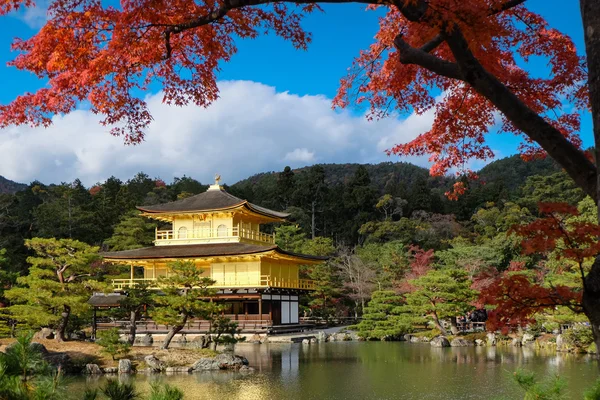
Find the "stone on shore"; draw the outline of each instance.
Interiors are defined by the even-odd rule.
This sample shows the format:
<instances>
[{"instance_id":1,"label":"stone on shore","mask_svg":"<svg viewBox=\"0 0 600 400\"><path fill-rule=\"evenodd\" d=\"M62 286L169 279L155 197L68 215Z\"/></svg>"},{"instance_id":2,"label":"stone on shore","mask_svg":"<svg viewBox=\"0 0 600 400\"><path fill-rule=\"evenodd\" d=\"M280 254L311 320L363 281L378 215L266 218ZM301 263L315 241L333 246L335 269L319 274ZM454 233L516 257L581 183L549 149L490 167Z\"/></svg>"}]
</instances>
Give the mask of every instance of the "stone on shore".
<instances>
[{"instance_id":1,"label":"stone on shore","mask_svg":"<svg viewBox=\"0 0 600 400\"><path fill-rule=\"evenodd\" d=\"M491 333L487 333L486 342L487 345L490 346L496 346L497 342L496 336L495 333L489 332Z\"/></svg>"},{"instance_id":2,"label":"stone on shore","mask_svg":"<svg viewBox=\"0 0 600 400\"><path fill-rule=\"evenodd\" d=\"M118 372L121 373L128 373L126 374L132 373L133 367L131 361L128 359L122 359L120 360L119 361L118 368Z\"/></svg>"},{"instance_id":3,"label":"stone on shore","mask_svg":"<svg viewBox=\"0 0 600 400\"><path fill-rule=\"evenodd\" d=\"M473 344L473 342L466 340L467 339L457 337L457 338L452 339L451 343L450 341L450 346L453 347L465 347L472 346Z\"/></svg>"},{"instance_id":4,"label":"stone on shore","mask_svg":"<svg viewBox=\"0 0 600 400\"><path fill-rule=\"evenodd\" d=\"M481 339L476 339L475 341L475 345L478 346L484 346L485 344L485 342Z\"/></svg>"},{"instance_id":5,"label":"stone on shore","mask_svg":"<svg viewBox=\"0 0 600 400\"><path fill-rule=\"evenodd\" d=\"M99 375L103 373L99 366L96 364L86 364L85 371L86 374L91 375Z\"/></svg>"},{"instance_id":6,"label":"stone on shore","mask_svg":"<svg viewBox=\"0 0 600 400\"><path fill-rule=\"evenodd\" d=\"M322 343L327 342L329 338L329 335L323 331L319 331L317 335L317 340Z\"/></svg>"},{"instance_id":7,"label":"stone on shore","mask_svg":"<svg viewBox=\"0 0 600 400\"><path fill-rule=\"evenodd\" d=\"M54 339L55 335L53 330L49 328L43 328L34 335L34 339L39 339L37 340L44 339Z\"/></svg>"},{"instance_id":8,"label":"stone on shore","mask_svg":"<svg viewBox=\"0 0 600 400\"><path fill-rule=\"evenodd\" d=\"M445 347L450 347L450 343L446 337L442 336L437 336L430 341L431 346L434 347L440 347L438 348Z\"/></svg>"},{"instance_id":9,"label":"stone on shore","mask_svg":"<svg viewBox=\"0 0 600 400\"><path fill-rule=\"evenodd\" d=\"M149 355L144 358L144 360L149 369L153 372L161 372L165 370L166 366L163 362L153 355Z\"/></svg>"},{"instance_id":10,"label":"stone on shore","mask_svg":"<svg viewBox=\"0 0 600 400\"><path fill-rule=\"evenodd\" d=\"M118 373L118 368L116 367L106 367L108 368L103 368L103 372L106 374L114 374Z\"/></svg>"},{"instance_id":11,"label":"stone on shore","mask_svg":"<svg viewBox=\"0 0 600 400\"><path fill-rule=\"evenodd\" d=\"M202 358L196 361L192 367L193 371L212 370L239 370L243 366L248 364L248 360L244 357L228 353L222 353L213 358Z\"/></svg>"},{"instance_id":12,"label":"stone on shore","mask_svg":"<svg viewBox=\"0 0 600 400\"><path fill-rule=\"evenodd\" d=\"M533 334L529 333L525 333L522 338L521 343L522 341L522 345L525 345L529 343L533 343L535 339L535 337Z\"/></svg>"}]
</instances>

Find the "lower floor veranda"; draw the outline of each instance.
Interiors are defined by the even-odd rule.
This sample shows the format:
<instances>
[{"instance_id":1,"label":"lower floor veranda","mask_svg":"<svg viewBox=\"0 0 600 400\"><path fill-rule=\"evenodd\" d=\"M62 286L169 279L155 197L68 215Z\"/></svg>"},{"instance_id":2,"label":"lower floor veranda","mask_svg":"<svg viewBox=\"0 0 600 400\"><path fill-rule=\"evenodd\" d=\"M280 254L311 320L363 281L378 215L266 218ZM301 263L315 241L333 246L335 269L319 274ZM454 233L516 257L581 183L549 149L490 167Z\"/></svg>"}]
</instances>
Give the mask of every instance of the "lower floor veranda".
<instances>
[{"instance_id":1,"label":"lower floor veranda","mask_svg":"<svg viewBox=\"0 0 600 400\"><path fill-rule=\"evenodd\" d=\"M272 289L261 290L247 289L234 290L226 289L220 291L208 301L214 301L224 306L223 315L236 322L241 332L251 333L267 333L281 331L303 330L305 326L300 322L299 297L307 292L302 290ZM94 310L92 325L94 337L96 330L118 328L128 332L130 322L126 319L110 318L111 313L104 312L109 309L119 307L119 300L126 296L126 292L110 294L95 294L89 301ZM169 332L170 326L157 323L151 319L151 315L144 314L136 325L138 334L162 334ZM187 334L206 333L210 331L210 321L196 318L192 318L186 322L185 327L180 333Z\"/></svg>"},{"instance_id":2,"label":"lower floor veranda","mask_svg":"<svg viewBox=\"0 0 600 400\"><path fill-rule=\"evenodd\" d=\"M272 288L314 290L314 281L300 278L300 268L297 262L269 257L229 257L221 259L217 258L209 260L203 259L191 259L204 276L209 277L214 281L212 288L221 289L263 289ZM125 263L129 265L131 275L127 278L113 279L112 283L115 291L121 291L140 283L147 283L151 289L160 289L162 279L174 275L169 266L172 260L154 259L156 260L129 260Z\"/></svg>"}]
</instances>

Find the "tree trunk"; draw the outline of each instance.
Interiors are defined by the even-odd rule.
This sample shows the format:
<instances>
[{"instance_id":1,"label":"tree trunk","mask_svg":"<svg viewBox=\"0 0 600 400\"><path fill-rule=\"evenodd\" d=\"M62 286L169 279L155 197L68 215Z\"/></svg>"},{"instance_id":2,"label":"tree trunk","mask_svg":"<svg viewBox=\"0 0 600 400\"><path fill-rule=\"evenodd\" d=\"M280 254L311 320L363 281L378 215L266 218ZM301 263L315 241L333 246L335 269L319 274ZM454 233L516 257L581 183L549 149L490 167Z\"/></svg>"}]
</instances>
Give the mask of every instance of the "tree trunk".
<instances>
[{"instance_id":1,"label":"tree trunk","mask_svg":"<svg viewBox=\"0 0 600 400\"><path fill-rule=\"evenodd\" d=\"M597 256L591 270L585 278L584 283L584 289L582 301L583 309L591 324L598 357L600 358L600 337L600 256Z\"/></svg>"},{"instance_id":2,"label":"tree trunk","mask_svg":"<svg viewBox=\"0 0 600 400\"><path fill-rule=\"evenodd\" d=\"M70 306L66 305L63 306L63 311L61 314L61 319L57 327L56 334L56 341L60 342L64 342L66 339L66 330L71 310Z\"/></svg>"},{"instance_id":3,"label":"tree trunk","mask_svg":"<svg viewBox=\"0 0 600 400\"><path fill-rule=\"evenodd\" d=\"M137 330L136 323L138 319L138 312L139 311L135 310L130 312L130 325L128 343L133 346L134 342L135 342L136 332Z\"/></svg>"},{"instance_id":4,"label":"tree trunk","mask_svg":"<svg viewBox=\"0 0 600 400\"><path fill-rule=\"evenodd\" d=\"M182 323L177 325L173 326L165 338L165 339L160 348L164 350L169 348L170 343L175 335L183 329L187 321L187 314L183 319Z\"/></svg>"},{"instance_id":5,"label":"tree trunk","mask_svg":"<svg viewBox=\"0 0 600 400\"><path fill-rule=\"evenodd\" d=\"M451 330L452 335L456 335L460 332L459 331L457 324L457 317L455 316L451 317L450 316Z\"/></svg>"},{"instance_id":6,"label":"tree trunk","mask_svg":"<svg viewBox=\"0 0 600 400\"><path fill-rule=\"evenodd\" d=\"M600 3L596 0L580 0L588 69L588 80L595 146L595 158L597 172L600 165ZM600 360L600 256L597 256L591 270L584 280L584 287L582 303L585 314L590 321L597 350L597 355ZM598 207L600 210L600 194L596 198ZM596 174L596 179L600 184L600 174ZM600 192L600 185L596 186Z\"/></svg>"},{"instance_id":7,"label":"tree trunk","mask_svg":"<svg viewBox=\"0 0 600 400\"><path fill-rule=\"evenodd\" d=\"M433 320L435 326L441 333L441 334L445 336L449 334L447 332L445 329L440 322L440 321L436 312L435 311L430 314Z\"/></svg>"},{"instance_id":8,"label":"tree trunk","mask_svg":"<svg viewBox=\"0 0 600 400\"><path fill-rule=\"evenodd\" d=\"M314 239L315 239L316 235L315 216L316 210L315 212L316 205L316 201L312 201L311 206L311 238Z\"/></svg>"}]
</instances>

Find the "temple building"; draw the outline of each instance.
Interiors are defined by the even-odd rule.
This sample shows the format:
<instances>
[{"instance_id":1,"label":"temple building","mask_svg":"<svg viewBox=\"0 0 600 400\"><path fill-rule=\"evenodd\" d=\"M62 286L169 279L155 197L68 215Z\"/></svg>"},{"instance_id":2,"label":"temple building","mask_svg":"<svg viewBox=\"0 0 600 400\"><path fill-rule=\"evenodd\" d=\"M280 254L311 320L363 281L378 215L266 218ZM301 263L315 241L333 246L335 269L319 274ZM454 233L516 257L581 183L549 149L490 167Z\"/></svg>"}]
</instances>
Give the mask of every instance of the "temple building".
<instances>
[{"instance_id":1,"label":"temple building","mask_svg":"<svg viewBox=\"0 0 600 400\"><path fill-rule=\"evenodd\" d=\"M130 277L126 279L113 279L114 291L125 293L128 288L139 282L149 282L152 289L160 290L158 278L170 276L169 263L178 260L190 260L216 283L212 287L218 290L213 300L228 304L227 314L239 323L240 328L250 331L276 326L299 324L299 296L314 289L314 282L300 278L300 266L321 263L325 258L292 253L280 249L275 243L274 235L261 232L261 224L284 222L288 214L267 209L253 204L227 193L219 183L219 176L206 192L180 200L158 205L137 207L145 217L154 219L170 225L170 229L156 230L154 246L103 254L105 261L130 265Z\"/></svg>"}]
</instances>

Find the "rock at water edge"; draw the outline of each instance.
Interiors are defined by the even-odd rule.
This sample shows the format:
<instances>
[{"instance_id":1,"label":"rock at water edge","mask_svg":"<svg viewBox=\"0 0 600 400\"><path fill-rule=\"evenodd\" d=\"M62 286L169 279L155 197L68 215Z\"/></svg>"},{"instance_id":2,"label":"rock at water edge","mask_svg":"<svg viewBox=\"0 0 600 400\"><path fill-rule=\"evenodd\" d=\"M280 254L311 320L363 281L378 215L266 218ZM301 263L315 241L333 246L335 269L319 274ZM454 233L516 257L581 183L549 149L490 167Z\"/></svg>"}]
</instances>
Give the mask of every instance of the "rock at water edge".
<instances>
[{"instance_id":1,"label":"rock at water edge","mask_svg":"<svg viewBox=\"0 0 600 400\"><path fill-rule=\"evenodd\" d=\"M450 347L450 343L446 337L442 336L437 336L430 341L431 346L434 347Z\"/></svg>"}]
</instances>

